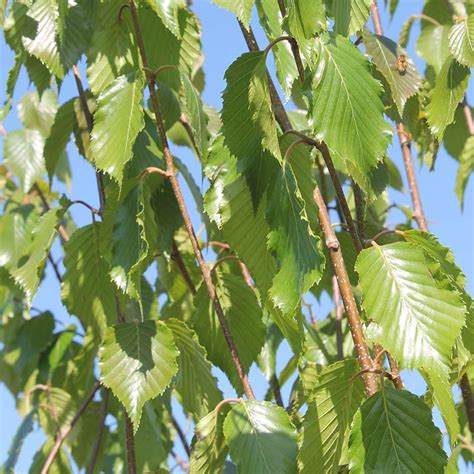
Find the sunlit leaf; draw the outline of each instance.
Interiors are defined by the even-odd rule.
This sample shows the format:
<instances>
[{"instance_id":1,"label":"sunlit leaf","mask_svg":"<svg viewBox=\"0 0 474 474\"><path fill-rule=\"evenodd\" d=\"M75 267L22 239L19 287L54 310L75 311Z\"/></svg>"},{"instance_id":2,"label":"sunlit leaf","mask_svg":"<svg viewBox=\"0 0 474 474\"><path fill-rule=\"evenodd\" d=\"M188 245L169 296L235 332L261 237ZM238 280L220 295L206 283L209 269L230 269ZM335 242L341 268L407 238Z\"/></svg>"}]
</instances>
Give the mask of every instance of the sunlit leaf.
<instances>
[{"instance_id":1,"label":"sunlit leaf","mask_svg":"<svg viewBox=\"0 0 474 474\"><path fill-rule=\"evenodd\" d=\"M177 371L176 361L178 352L174 344L172 332L161 322L153 321L126 323L107 328L99 354L100 381L106 386L110 388L126 409L136 433L139 427L143 406L145 402L161 394L166 388Z\"/></svg>"}]
</instances>

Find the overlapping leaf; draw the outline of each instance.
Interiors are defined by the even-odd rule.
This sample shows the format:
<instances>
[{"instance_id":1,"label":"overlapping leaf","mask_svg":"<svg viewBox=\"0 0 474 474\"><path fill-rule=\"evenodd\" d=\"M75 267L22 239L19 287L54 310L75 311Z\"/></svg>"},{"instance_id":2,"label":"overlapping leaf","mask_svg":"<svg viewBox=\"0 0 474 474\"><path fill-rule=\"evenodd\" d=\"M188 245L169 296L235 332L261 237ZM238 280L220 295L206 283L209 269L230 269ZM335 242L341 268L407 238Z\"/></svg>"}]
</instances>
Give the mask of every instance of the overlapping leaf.
<instances>
[{"instance_id":1,"label":"overlapping leaf","mask_svg":"<svg viewBox=\"0 0 474 474\"><path fill-rule=\"evenodd\" d=\"M288 41L281 41L271 47L272 54L275 60L276 68L276 76L281 86L286 99L290 99L292 91L293 85L298 76L298 72L292 52ZM256 4L260 22L266 34L268 42L286 34L282 27L281 14L278 3L271 0L258 0ZM307 51L303 43L299 44L300 50L304 55Z\"/></svg>"},{"instance_id":2,"label":"overlapping leaf","mask_svg":"<svg viewBox=\"0 0 474 474\"><path fill-rule=\"evenodd\" d=\"M279 172L268 202L268 218L271 230L268 239L268 247L274 251L279 262L279 269L273 280L270 295L275 306L287 314L294 313L303 295L321 278L324 260L319 239L311 230L305 210L305 205L292 170L288 164L284 164Z\"/></svg>"},{"instance_id":3,"label":"overlapping leaf","mask_svg":"<svg viewBox=\"0 0 474 474\"><path fill-rule=\"evenodd\" d=\"M177 371L177 362L178 352L174 344L172 332L161 322L151 321L119 324L107 329L99 354L100 379L105 386L110 388L126 409L136 432L140 423L143 405L147 401L156 397L164 391Z\"/></svg>"},{"instance_id":4,"label":"overlapping leaf","mask_svg":"<svg viewBox=\"0 0 474 474\"><path fill-rule=\"evenodd\" d=\"M416 94L421 86L421 77L416 69L416 67L405 51L389 38L383 36L373 35L366 31L364 34L364 42L367 52L371 57L377 68L383 75L390 86L392 97L397 107L400 116L403 116L403 110L408 98ZM407 63L400 71L397 61L403 56Z\"/></svg>"},{"instance_id":5,"label":"overlapping leaf","mask_svg":"<svg viewBox=\"0 0 474 474\"><path fill-rule=\"evenodd\" d=\"M32 300L38 288L45 264L50 248L54 241L57 234L57 229L64 214L67 208L68 202L65 198L57 209L52 209L42 216L34 230L29 249L29 256L22 266L11 273L17 283L24 291L28 302L28 306L31 306Z\"/></svg>"},{"instance_id":6,"label":"overlapping leaf","mask_svg":"<svg viewBox=\"0 0 474 474\"><path fill-rule=\"evenodd\" d=\"M430 101L426 109L427 119L433 134L441 141L443 137L445 129L453 120L458 105L463 98L467 88L470 74L469 68L459 64L451 56L445 62L436 78L435 86L432 90L430 96Z\"/></svg>"},{"instance_id":7,"label":"overlapping leaf","mask_svg":"<svg viewBox=\"0 0 474 474\"><path fill-rule=\"evenodd\" d=\"M248 30L249 26L254 0L212 0L215 4L232 12L243 24Z\"/></svg>"},{"instance_id":8,"label":"overlapping leaf","mask_svg":"<svg viewBox=\"0 0 474 474\"><path fill-rule=\"evenodd\" d=\"M474 137L469 137L465 143L459 159L460 163L458 169L456 179L456 184L455 189L457 197L462 207L464 206L464 197L467 186L471 175L474 171Z\"/></svg>"},{"instance_id":9,"label":"overlapping leaf","mask_svg":"<svg viewBox=\"0 0 474 474\"><path fill-rule=\"evenodd\" d=\"M368 64L365 58L350 41L342 37L331 34L320 36L315 42L315 62L314 69L316 73L313 79L309 110L316 138L325 141L333 155L340 161L345 162L349 171L360 185L365 187L364 177L372 171L382 159L390 139L391 132L383 117L383 105L379 96L382 91L381 86L370 74L367 68ZM366 119L370 116L370 122Z\"/></svg>"},{"instance_id":10,"label":"overlapping leaf","mask_svg":"<svg viewBox=\"0 0 474 474\"><path fill-rule=\"evenodd\" d=\"M311 38L317 33L326 28L326 14L325 5L323 0L295 0L290 3L288 13L288 26L291 33L297 41L300 46L304 46L307 40Z\"/></svg>"},{"instance_id":11,"label":"overlapping leaf","mask_svg":"<svg viewBox=\"0 0 474 474\"><path fill-rule=\"evenodd\" d=\"M366 23L370 13L370 8L373 2L370 0L349 0L345 1L334 1L332 5L335 27L334 29L336 33L346 36L352 35L358 32Z\"/></svg>"},{"instance_id":12,"label":"overlapping leaf","mask_svg":"<svg viewBox=\"0 0 474 474\"><path fill-rule=\"evenodd\" d=\"M157 14L163 22L166 27L177 37L180 38L181 36L181 32L179 26L179 19L178 15L179 9L187 6L183 0L173 0L165 2L158 0L147 0L147 2L153 9Z\"/></svg>"},{"instance_id":13,"label":"overlapping leaf","mask_svg":"<svg viewBox=\"0 0 474 474\"><path fill-rule=\"evenodd\" d=\"M208 164L205 171L213 185L205 195L205 204L207 213L222 231L226 241L230 244L232 249L248 267L258 289L263 303L267 300L269 290L276 272L276 262L267 247L267 239L270 229L265 214L266 200L262 200L257 210L254 210L251 193L244 178L238 175L236 158L232 156L224 145L221 136L212 145ZM284 315L279 310L270 309L271 315L295 352L300 352L301 342L297 324L292 315Z\"/></svg>"},{"instance_id":14,"label":"overlapping leaf","mask_svg":"<svg viewBox=\"0 0 474 474\"><path fill-rule=\"evenodd\" d=\"M262 321L262 311L252 290L246 285L241 276L230 274L221 274L216 283L216 290L239 354L244 370L247 372L251 365L256 359L264 343L265 327ZM242 390L241 384L234 365L213 306L209 298L205 285L201 285L195 298L196 312L193 319L193 326L202 345L206 348L209 360L223 370L237 389Z\"/></svg>"},{"instance_id":15,"label":"overlapping leaf","mask_svg":"<svg viewBox=\"0 0 474 474\"><path fill-rule=\"evenodd\" d=\"M363 292L363 306L367 314L377 325L374 336L376 340L407 368L423 368L428 371L442 371L446 373L454 343L464 324L466 309L458 293L439 288L431 275L423 251L411 244L405 242L369 248L363 251L358 258L356 269L360 276L360 282Z\"/></svg>"},{"instance_id":16,"label":"overlapping leaf","mask_svg":"<svg viewBox=\"0 0 474 474\"><path fill-rule=\"evenodd\" d=\"M300 473L313 473L316 465L321 465L321 472L333 473L338 472L340 457L353 416L359 407L364 397L364 390L361 377L354 378L359 369L355 359L348 359L323 368L321 372L316 376L316 381L311 384L311 389L308 394L308 409L305 415L301 432L299 438L299 445L298 464Z\"/></svg>"},{"instance_id":17,"label":"overlapping leaf","mask_svg":"<svg viewBox=\"0 0 474 474\"><path fill-rule=\"evenodd\" d=\"M275 149L274 139L275 135L274 119L265 134L267 139L266 145L262 145L262 126L267 128L268 124L256 122L261 118L257 105L259 100L265 112L263 116L268 117L268 101L258 95L254 94L251 101L249 92L251 82L255 81L254 77L265 58L264 52L251 52L242 54L228 69L225 74L227 86L223 94L223 107L222 111L223 133L226 145L230 151L238 160L239 171L246 177L256 204L268 185L272 172L272 167L275 161L269 153L264 151L264 147L271 143L270 148ZM260 81L265 80L260 77Z\"/></svg>"},{"instance_id":18,"label":"overlapping leaf","mask_svg":"<svg viewBox=\"0 0 474 474\"><path fill-rule=\"evenodd\" d=\"M78 316L85 326L91 325L101 333L114 321L116 312L114 287L109 276L110 267L103 257L100 251L99 234L99 224L94 224L82 228L73 233L70 240L64 245L64 264L66 271L63 277L61 298L70 313Z\"/></svg>"},{"instance_id":19,"label":"overlapping leaf","mask_svg":"<svg viewBox=\"0 0 474 474\"><path fill-rule=\"evenodd\" d=\"M450 51L459 63L469 67L474 67L474 15L470 15L452 27L449 34L449 43Z\"/></svg>"},{"instance_id":20,"label":"overlapping leaf","mask_svg":"<svg viewBox=\"0 0 474 474\"><path fill-rule=\"evenodd\" d=\"M200 419L210 412L222 399L222 394L218 388L216 378L212 375L210 362L208 362L205 349L200 345L195 332L190 329L181 321L174 318L166 320L166 326L170 329L173 334L175 344L179 352L177 361L179 369L176 380L176 388L181 397L181 401L185 409L194 415L195 418Z\"/></svg>"},{"instance_id":21,"label":"overlapping leaf","mask_svg":"<svg viewBox=\"0 0 474 474\"><path fill-rule=\"evenodd\" d=\"M349 456L351 472L357 473L366 472L392 472L396 473L409 472L415 469L420 472L443 472L443 468L446 463L446 455L441 447L441 432L433 425L431 411L422 400L406 391L387 387L367 400L356 414L351 432Z\"/></svg>"},{"instance_id":22,"label":"overlapping leaf","mask_svg":"<svg viewBox=\"0 0 474 474\"><path fill-rule=\"evenodd\" d=\"M59 78L62 79L64 75L64 69L61 63L57 32L58 32L58 26L59 12L58 3L54 0L38 0L32 4L28 12L28 16L35 20L37 24L36 34L34 38L26 37L23 38L23 43L28 52L40 60L54 74Z\"/></svg>"},{"instance_id":23,"label":"overlapping leaf","mask_svg":"<svg viewBox=\"0 0 474 474\"><path fill-rule=\"evenodd\" d=\"M144 83L141 76L134 74L121 76L111 83L110 87L101 94L98 99L98 107L94 117L91 146L93 159L97 168L109 174L121 185L123 177L123 171L126 163L131 160L133 145L138 134L144 127L144 121L142 104Z\"/></svg>"},{"instance_id":24,"label":"overlapping leaf","mask_svg":"<svg viewBox=\"0 0 474 474\"><path fill-rule=\"evenodd\" d=\"M191 453L189 470L191 474L220 474L227 456L228 450L224 437L223 428L225 417L229 410L228 405L224 405L214 410L204 417L196 424Z\"/></svg>"},{"instance_id":25,"label":"overlapping leaf","mask_svg":"<svg viewBox=\"0 0 474 474\"><path fill-rule=\"evenodd\" d=\"M243 474L257 473L274 474L288 474L296 472L296 454L297 450L296 431L290 422L287 414L283 408L267 402L243 401L232 407L224 422L224 435L229 447L231 459L237 464L239 472Z\"/></svg>"}]
</instances>

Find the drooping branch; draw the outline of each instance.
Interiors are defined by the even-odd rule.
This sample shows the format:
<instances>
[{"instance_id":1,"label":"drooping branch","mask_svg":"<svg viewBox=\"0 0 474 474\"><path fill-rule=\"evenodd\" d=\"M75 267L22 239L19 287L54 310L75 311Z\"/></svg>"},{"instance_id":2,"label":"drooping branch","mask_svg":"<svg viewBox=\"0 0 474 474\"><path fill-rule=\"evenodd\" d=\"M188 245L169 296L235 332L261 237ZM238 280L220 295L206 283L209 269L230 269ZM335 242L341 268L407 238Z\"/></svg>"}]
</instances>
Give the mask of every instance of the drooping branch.
<instances>
[{"instance_id":1,"label":"drooping branch","mask_svg":"<svg viewBox=\"0 0 474 474\"><path fill-rule=\"evenodd\" d=\"M171 413L171 422L178 436L185 451L188 456L189 457L191 453L191 449L184 433L179 424L173 415Z\"/></svg>"},{"instance_id":2,"label":"drooping branch","mask_svg":"<svg viewBox=\"0 0 474 474\"><path fill-rule=\"evenodd\" d=\"M101 406L101 410L100 417L97 434L91 455L87 469L86 474L94 474L95 470L95 467L100 449L104 431L105 427L105 421L108 411L108 403L110 395L110 390L104 388Z\"/></svg>"},{"instance_id":3,"label":"drooping branch","mask_svg":"<svg viewBox=\"0 0 474 474\"><path fill-rule=\"evenodd\" d=\"M65 429L60 429L53 447L47 458L45 463L41 471L41 474L47 474L49 471L64 441L71 432L93 399L94 396L100 387L100 383L97 382L81 405L69 424Z\"/></svg>"},{"instance_id":4,"label":"drooping branch","mask_svg":"<svg viewBox=\"0 0 474 474\"><path fill-rule=\"evenodd\" d=\"M337 278L346 312L348 316L349 325L355 346L358 360L362 370L367 370L363 377L367 394L372 395L378 390L377 385L374 375L370 372L372 369L372 362L365 337L363 333L361 320L350 283L346 267L343 258L341 249L331 224L326 204L318 188L314 190L314 198L319 209L319 218L321 223L324 223L323 230L326 240L326 245L329 251L333 265L334 271ZM275 89L275 95L271 95L272 104L274 113L277 120L284 132L289 132L292 128L287 115L280 98ZM258 47L251 29L247 31L239 21L242 32L251 51L258 51ZM323 149L327 151L326 156L329 156L329 150L324 145ZM272 85L271 78L268 82ZM320 145L319 143L313 140L314 143ZM270 94L272 89L270 86Z\"/></svg>"},{"instance_id":5,"label":"drooping branch","mask_svg":"<svg viewBox=\"0 0 474 474\"><path fill-rule=\"evenodd\" d=\"M129 417L125 409L123 411L125 419L125 430L128 472L130 474L136 474L135 452L133 426ZM93 123L93 119L87 102L87 98L83 86L79 71L79 70L75 64L73 67L73 72L81 103L88 127L89 134L92 134ZM96 172L96 180L101 206L101 212L105 209L106 201L106 197L103 179L102 175L98 172ZM125 318L121 308L119 299L116 291L114 295L116 310L116 318L118 323L122 323L125 322Z\"/></svg>"},{"instance_id":6,"label":"drooping branch","mask_svg":"<svg viewBox=\"0 0 474 474\"><path fill-rule=\"evenodd\" d=\"M169 179L172 188L180 210L195 256L197 260L210 298L215 310L225 339L231 353L232 360L247 397L253 400L255 397L242 363L235 343L218 297L212 278L211 272L204 260L190 217L186 204L183 197L178 179L175 170L174 161L169 146L165 128L155 91L155 82L152 74L148 73L149 65L138 18L138 14L134 0L130 0L129 5L138 46L139 51L147 78L147 84L150 95L152 107L160 140L163 146Z\"/></svg>"}]
</instances>

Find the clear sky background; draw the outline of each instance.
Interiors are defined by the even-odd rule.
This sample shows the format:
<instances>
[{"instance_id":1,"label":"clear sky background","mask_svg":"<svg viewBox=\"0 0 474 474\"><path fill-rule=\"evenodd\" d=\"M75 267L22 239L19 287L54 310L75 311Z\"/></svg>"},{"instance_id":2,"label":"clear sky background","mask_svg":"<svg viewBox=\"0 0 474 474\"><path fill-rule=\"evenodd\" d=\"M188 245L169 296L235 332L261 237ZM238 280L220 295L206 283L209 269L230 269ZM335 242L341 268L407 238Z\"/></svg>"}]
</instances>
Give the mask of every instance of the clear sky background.
<instances>
[{"instance_id":1,"label":"clear sky background","mask_svg":"<svg viewBox=\"0 0 474 474\"><path fill-rule=\"evenodd\" d=\"M465 208L462 214L454 192L457 164L442 148L438 155L435 172L429 172L425 167L420 169L415 161L423 203L430 228L443 244L453 249L459 265L467 275L469 292L473 294L474 282L473 236L474 232L473 182L469 183L465 198ZM230 13L217 7L208 0L195 0L192 7L202 22L204 53L206 57L204 68L206 75L206 84L203 95L204 101L220 110L221 104L221 93L225 87L224 72L231 63L247 49L236 20ZM68 149L73 179L72 190L67 190L61 186L55 187L66 193L72 199L83 199L98 208L98 200L94 173L90 165L77 154L71 144ZM16 432L21 420L16 411L14 400L4 385L0 383L0 465L4 462L10 441ZM55 317L66 324L79 323L68 315L60 300L60 287L48 265L45 278L33 303L35 307L45 310L51 310ZM410 14L422 12L423 0L401 0L397 13L391 22L383 8L383 1L379 0L386 35L396 41L402 24ZM27 472L34 454L44 441L42 430L38 429L26 439L17 467L17 472L22 474ZM13 53L1 37L0 42L0 103L5 101L4 87L9 69L13 63ZM24 71L20 78L15 95L14 108L3 125L8 133L21 126L16 116L16 105L25 92L32 90ZM183 160L192 171L197 183L201 186L201 174L199 164L188 149L175 147L173 152ZM268 384L254 367L251 371L251 379L258 399L264 397ZM424 392L425 386L419 375L404 373L403 377L409 389L420 395ZM77 94L71 74L66 77L58 101L62 103ZM80 206L73 206L72 211L79 226L90 223L90 214ZM418 36L419 26L415 25L408 51L422 72L422 63L415 53L413 40ZM390 156L403 171L403 166L397 138L389 150ZM226 397L235 394L223 375L216 371L220 386ZM267 42L259 26L254 12L252 23L260 45L265 46ZM391 197L399 204L411 206L410 195L393 192ZM283 345L278 354L278 364L281 369L289 357L288 346ZM328 305L326 301L316 310L316 314L327 315ZM193 221L196 228L200 227L199 217L191 204ZM55 258L60 257L60 249L57 244L52 248ZM283 388L284 399L287 400L291 383ZM187 202L194 203L189 191L185 188ZM442 427L439 414L435 413L435 422ZM393 214L393 222L400 221L400 215ZM469 94L470 103L474 105L474 93Z\"/></svg>"}]
</instances>

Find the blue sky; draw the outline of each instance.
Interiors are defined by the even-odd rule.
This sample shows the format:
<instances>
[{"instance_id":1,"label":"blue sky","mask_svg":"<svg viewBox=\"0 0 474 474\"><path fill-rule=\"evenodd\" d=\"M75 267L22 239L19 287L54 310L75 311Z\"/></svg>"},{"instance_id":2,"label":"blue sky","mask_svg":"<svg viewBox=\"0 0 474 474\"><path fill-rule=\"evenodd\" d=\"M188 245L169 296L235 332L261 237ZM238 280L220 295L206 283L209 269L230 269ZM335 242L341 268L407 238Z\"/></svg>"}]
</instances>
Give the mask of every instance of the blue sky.
<instances>
[{"instance_id":1,"label":"blue sky","mask_svg":"<svg viewBox=\"0 0 474 474\"><path fill-rule=\"evenodd\" d=\"M425 168L420 169L416 163L419 185L431 231L436 234L443 244L453 249L458 263L467 275L470 293L474 288L474 276L473 239L474 229L473 186L471 182L466 193L464 210L462 214L454 192L457 163L442 149L439 154L435 172L431 173ZM225 86L224 73L228 66L247 49L237 23L230 13L217 7L208 0L194 0L193 9L201 19L203 27L203 44L206 61L204 67L206 75L206 85L203 96L206 102L219 109L221 104L221 94ZM67 194L73 199L82 199L98 207L97 194L93 170L70 146L68 150L73 174L73 187ZM4 386L0 384L0 464L4 461L9 443L20 422L20 418L16 412L13 399ZM71 320L61 303L59 286L48 266L47 275L32 305L44 310L49 308L58 319L68 324ZM403 21L411 14L421 12L423 0L401 0L397 14L391 22L382 7L382 17L386 35L396 40ZM19 473L26 473L34 454L44 439L38 430L27 438L17 467ZM5 96L3 86L6 82L7 74L13 60L13 54L1 38L0 43L0 83L2 87L0 94L0 102L4 102ZM193 172L197 183L202 183L198 162L186 148L175 148L174 153L182 159ZM263 398L268 384L256 370L251 370L251 378L258 398ZM77 94L71 75L67 76L60 93L60 103ZM404 374L408 388L419 394L423 393L424 385L415 374ZM90 214L80 206L74 206L72 211L80 226L90 222ZM23 73L17 88L14 107L25 91L31 90ZM388 153L402 169L402 162L398 143L395 139ZM20 126L14 109L3 125L8 132ZM255 11L252 22L261 46L265 46L267 42L257 24ZM411 205L409 194L392 193L398 204ZM417 37L418 27L416 25L408 51L417 64L422 65L415 55L413 39ZM284 346L278 354L279 366L283 366L289 355L288 349ZM232 396L233 392L223 376L219 376L219 382L226 395ZM201 227L197 214L192 208L192 215L196 228ZM324 314L328 310L326 301L316 314ZM185 196L188 202L194 202L185 187ZM55 246L53 251L57 258L60 254L59 246ZM470 103L474 105L474 94L470 92ZM286 398L290 389L288 385L283 392ZM401 218L393 213L393 222ZM439 423L439 416L435 414L435 420Z\"/></svg>"}]
</instances>

